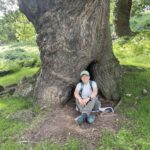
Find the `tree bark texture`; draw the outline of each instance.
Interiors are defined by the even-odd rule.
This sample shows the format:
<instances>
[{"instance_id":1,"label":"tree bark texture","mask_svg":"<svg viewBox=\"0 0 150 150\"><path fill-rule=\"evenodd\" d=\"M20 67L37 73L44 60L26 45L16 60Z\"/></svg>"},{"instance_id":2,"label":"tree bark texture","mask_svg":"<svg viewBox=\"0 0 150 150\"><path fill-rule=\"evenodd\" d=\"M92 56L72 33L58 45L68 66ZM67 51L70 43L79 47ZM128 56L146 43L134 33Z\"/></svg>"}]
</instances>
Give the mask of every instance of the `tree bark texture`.
<instances>
[{"instance_id":1,"label":"tree bark texture","mask_svg":"<svg viewBox=\"0 0 150 150\"><path fill-rule=\"evenodd\" d=\"M127 36L131 35L130 22L129 23L130 19L130 15L132 4L132 0L117 0L115 1L114 16L115 16L114 23L116 35L119 37L123 36Z\"/></svg>"},{"instance_id":2,"label":"tree bark texture","mask_svg":"<svg viewBox=\"0 0 150 150\"><path fill-rule=\"evenodd\" d=\"M90 71L92 78L94 78L98 84L99 90L105 98L113 100L118 100L120 96L118 87L119 75L120 68L118 63L113 54L112 50L112 46L108 20L109 18L109 0L40 0L19 0L20 9L28 18L33 24L38 34L37 38L37 42L40 49L40 55L42 64L41 68L41 72L37 80L35 91L35 97L38 102L41 106L49 106L54 104L58 104L66 102L68 100L73 88L80 79L79 75L82 70L87 69Z\"/></svg>"}]
</instances>

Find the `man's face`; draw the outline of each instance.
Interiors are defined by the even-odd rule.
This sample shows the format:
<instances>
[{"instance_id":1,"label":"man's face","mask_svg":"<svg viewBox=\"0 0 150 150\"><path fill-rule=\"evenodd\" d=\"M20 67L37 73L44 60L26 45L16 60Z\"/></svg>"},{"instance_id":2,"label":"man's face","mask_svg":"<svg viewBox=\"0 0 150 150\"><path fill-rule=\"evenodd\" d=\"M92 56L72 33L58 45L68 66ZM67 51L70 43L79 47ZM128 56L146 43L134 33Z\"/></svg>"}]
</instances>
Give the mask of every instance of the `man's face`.
<instances>
[{"instance_id":1,"label":"man's face","mask_svg":"<svg viewBox=\"0 0 150 150\"><path fill-rule=\"evenodd\" d=\"M81 77L82 82L86 84L89 82L90 78L90 76L84 75Z\"/></svg>"}]
</instances>

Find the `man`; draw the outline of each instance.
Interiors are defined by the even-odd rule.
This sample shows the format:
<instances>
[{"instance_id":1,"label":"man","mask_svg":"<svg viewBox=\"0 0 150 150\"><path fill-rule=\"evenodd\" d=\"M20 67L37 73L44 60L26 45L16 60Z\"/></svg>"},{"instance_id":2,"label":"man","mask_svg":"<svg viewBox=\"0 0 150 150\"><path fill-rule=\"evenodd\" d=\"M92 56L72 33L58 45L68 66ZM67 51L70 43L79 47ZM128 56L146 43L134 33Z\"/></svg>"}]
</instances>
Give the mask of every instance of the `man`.
<instances>
[{"instance_id":1,"label":"man","mask_svg":"<svg viewBox=\"0 0 150 150\"><path fill-rule=\"evenodd\" d=\"M84 70L85 71L82 71L80 75L81 79L82 82L78 83L75 90L74 95L76 99L76 105L77 109L81 112L81 115L76 118L75 117L75 122L80 125L81 124L85 121L87 121L89 123L93 123L95 119L95 115L93 115L91 114L92 110L99 110L100 106L100 102L99 102L97 97L98 91L97 85L95 81L91 81L90 79L90 75L88 71Z\"/></svg>"}]
</instances>

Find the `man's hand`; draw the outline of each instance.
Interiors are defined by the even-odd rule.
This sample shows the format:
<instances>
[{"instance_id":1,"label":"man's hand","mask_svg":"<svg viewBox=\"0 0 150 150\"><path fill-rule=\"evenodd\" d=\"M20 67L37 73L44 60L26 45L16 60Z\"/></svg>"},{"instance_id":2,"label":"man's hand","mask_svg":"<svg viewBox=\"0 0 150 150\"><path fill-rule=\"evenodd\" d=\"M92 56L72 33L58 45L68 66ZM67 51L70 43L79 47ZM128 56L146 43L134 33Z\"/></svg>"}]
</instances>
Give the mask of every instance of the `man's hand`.
<instances>
[{"instance_id":1,"label":"man's hand","mask_svg":"<svg viewBox=\"0 0 150 150\"><path fill-rule=\"evenodd\" d=\"M91 98L87 98L79 100L79 102L81 106L85 106L90 99Z\"/></svg>"}]
</instances>

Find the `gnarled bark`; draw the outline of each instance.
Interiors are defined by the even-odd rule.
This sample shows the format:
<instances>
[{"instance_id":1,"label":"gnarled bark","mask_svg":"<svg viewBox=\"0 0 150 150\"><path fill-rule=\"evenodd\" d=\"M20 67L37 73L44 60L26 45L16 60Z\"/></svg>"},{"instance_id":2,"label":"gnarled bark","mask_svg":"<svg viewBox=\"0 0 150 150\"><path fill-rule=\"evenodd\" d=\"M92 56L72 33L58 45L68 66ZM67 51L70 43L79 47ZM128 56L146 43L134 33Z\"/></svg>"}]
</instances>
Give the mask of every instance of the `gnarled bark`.
<instances>
[{"instance_id":1,"label":"gnarled bark","mask_svg":"<svg viewBox=\"0 0 150 150\"><path fill-rule=\"evenodd\" d=\"M109 17L109 1L101 0L43 0L45 1L37 0L19 0L20 9L28 18L34 25L38 35L37 40L38 45L40 49L41 59L42 64L41 71L36 84L35 93L35 97L41 106L62 103L68 100L72 88L79 80L79 75L82 70L88 68L93 78L97 81L99 89L105 98L113 100L118 100L119 98L118 82L119 72L119 66L112 52L112 45L110 35L108 19Z\"/></svg>"}]
</instances>

